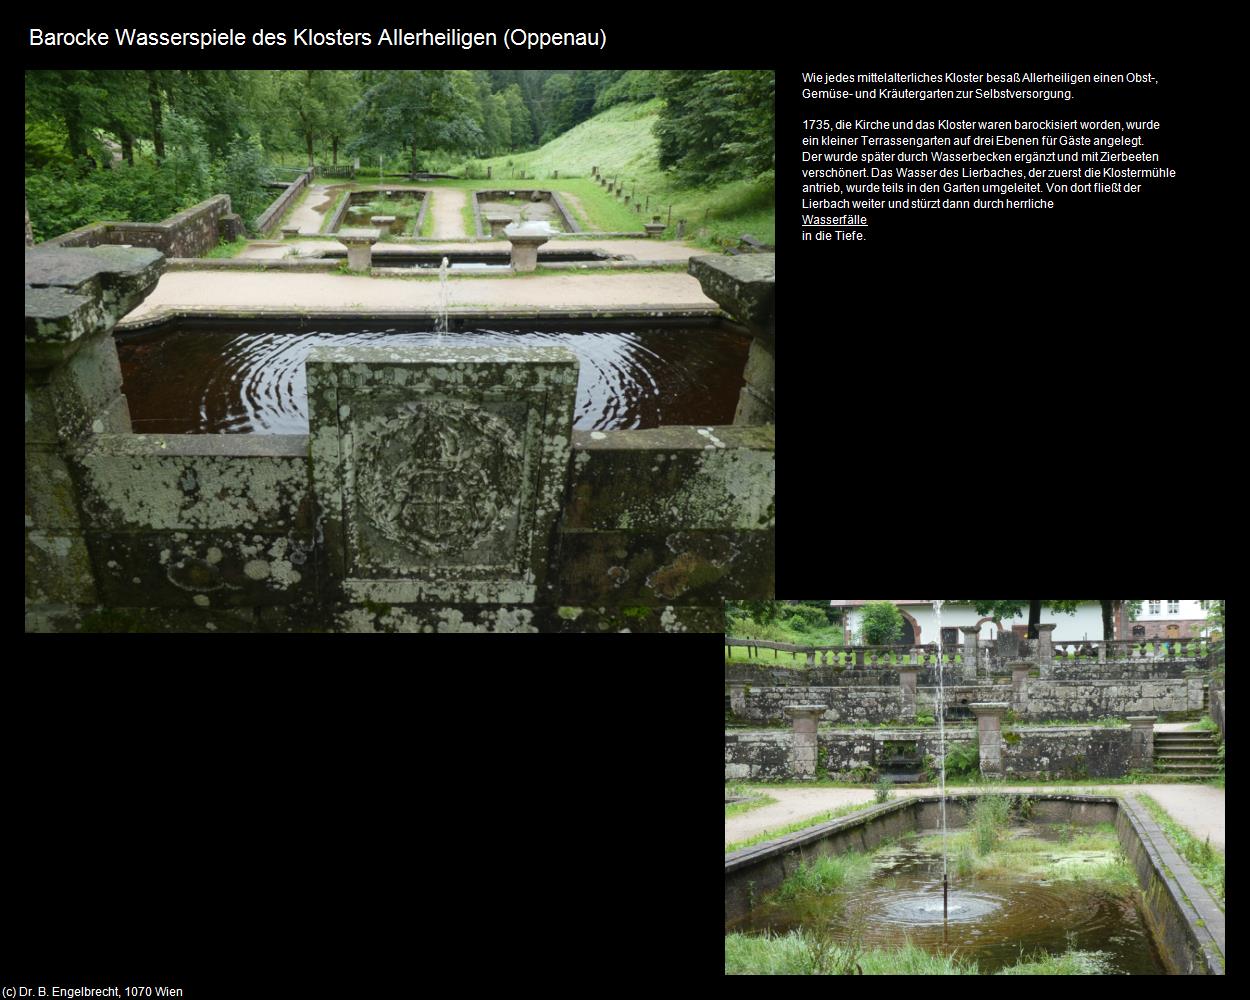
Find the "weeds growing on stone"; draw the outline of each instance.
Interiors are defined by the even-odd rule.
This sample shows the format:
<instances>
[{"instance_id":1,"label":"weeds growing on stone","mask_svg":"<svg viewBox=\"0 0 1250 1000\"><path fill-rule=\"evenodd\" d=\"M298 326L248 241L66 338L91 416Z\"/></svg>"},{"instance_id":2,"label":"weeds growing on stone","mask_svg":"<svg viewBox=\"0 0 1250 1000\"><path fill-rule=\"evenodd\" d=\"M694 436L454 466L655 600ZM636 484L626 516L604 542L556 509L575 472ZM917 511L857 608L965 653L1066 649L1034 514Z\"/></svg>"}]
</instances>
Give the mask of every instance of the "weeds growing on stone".
<instances>
[{"instance_id":1,"label":"weeds growing on stone","mask_svg":"<svg viewBox=\"0 0 1250 1000\"><path fill-rule=\"evenodd\" d=\"M874 797L876 803L883 803L889 800L893 797L893 783L888 779L884 777L879 778L874 787Z\"/></svg>"},{"instance_id":2,"label":"weeds growing on stone","mask_svg":"<svg viewBox=\"0 0 1250 1000\"><path fill-rule=\"evenodd\" d=\"M725 936L725 973L737 975L799 975L822 974L817 967L827 970L823 974L902 975L980 975L977 962L952 955L933 954L910 942L897 948L862 950L853 945L823 941L812 942L812 932L792 931L784 935L753 936L734 933ZM1037 955L1022 959L1014 965L1000 970L997 974L1016 975L1103 975L1111 971L1105 952L1069 950L1057 955Z\"/></svg>"},{"instance_id":3,"label":"weeds growing on stone","mask_svg":"<svg viewBox=\"0 0 1250 1000\"><path fill-rule=\"evenodd\" d=\"M779 901L790 900L802 895L814 893L827 893L851 882L860 881L869 876L872 870L871 855L851 851L835 855L825 855L808 862L801 863L797 869L789 875L776 892L775 898Z\"/></svg>"},{"instance_id":4,"label":"weeds growing on stone","mask_svg":"<svg viewBox=\"0 0 1250 1000\"><path fill-rule=\"evenodd\" d=\"M977 799L972 812L972 825L977 853L983 856L993 850L1002 834L1009 824L1013 796L986 795Z\"/></svg>"}]
</instances>

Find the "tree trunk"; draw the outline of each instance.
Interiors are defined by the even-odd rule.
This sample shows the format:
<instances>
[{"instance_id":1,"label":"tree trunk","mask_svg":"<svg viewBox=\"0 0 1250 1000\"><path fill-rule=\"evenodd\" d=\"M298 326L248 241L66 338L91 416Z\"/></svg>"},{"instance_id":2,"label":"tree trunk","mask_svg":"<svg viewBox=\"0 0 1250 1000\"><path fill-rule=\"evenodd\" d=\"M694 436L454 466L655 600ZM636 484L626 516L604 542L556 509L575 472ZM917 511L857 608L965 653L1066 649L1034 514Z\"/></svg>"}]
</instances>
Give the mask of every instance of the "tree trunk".
<instances>
[{"instance_id":1,"label":"tree trunk","mask_svg":"<svg viewBox=\"0 0 1250 1000\"><path fill-rule=\"evenodd\" d=\"M129 132L123 130L120 136L122 147L123 158L130 166L134 166L134 136Z\"/></svg>"},{"instance_id":2,"label":"tree trunk","mask_svg":"<svg viewBox=\"0 0 1250 1000\"><path fill-rule=\"evenodd\" d=\"M418 153L418 149L415 141L412 147L412 154L410 166L410 175L415 176L417 171Z\"/></svg>"},{"instance_id":3,"label":"tree trunk","mask_svg":"<svg viewBox=\"0 0 1250 1000\"><path fill-rule=\"evenodd\" d=\"M161 99L154 72L148 70L148 87L149 99L152 115L152 131L155 154L158 161L164 159L165 151L161 117Z\"/></svg>"},{"instance_id":4,"label":"tree trunk","mask_svg":"<svg viewBox=\"0 0 1250 1000\"><path fill-rule=\"evenodd\" d=\"M315 166L314 151L313 147L314 137L311 132L305 132L306 143L306 147L308 159L308 166L311 167Z\"/></svg>"},{"instance_id":5,"label":"tree trunk","mask_svg":"<svg viewBox=\"0 0 1250 1000\"><path fill-rule=\"evenodd\" d=\"M1027 635L1027 639L1036 639L1038 635L1037 626L1040 622L1041 600L1031 600L1029 603L1029 621Z\"/></svg>"},{"instance_id":6,"label":"tree trunk","mask_svg":"<svg viewBox=\"0 0 1250 1000\"><path fill-rule=\"evenodd\" d=\"M1114 639L1114 621L1116 606L1118 606L1119 602L1107 600L1100 601L1102 613L1103 628L1104 634L1103 638L1108 641Z\"/></svg>"},{"instance_id":7,"label":"tree trunk","mask_svg":"<svg viewBox=\"0 0 1250 1000\"><path fill-rule=\"evenodd\" d=\"M332 165L337 165L337 148L339 140L338 137L332 137L331 141L332 143Z\"/></svg>"}]
</instances>

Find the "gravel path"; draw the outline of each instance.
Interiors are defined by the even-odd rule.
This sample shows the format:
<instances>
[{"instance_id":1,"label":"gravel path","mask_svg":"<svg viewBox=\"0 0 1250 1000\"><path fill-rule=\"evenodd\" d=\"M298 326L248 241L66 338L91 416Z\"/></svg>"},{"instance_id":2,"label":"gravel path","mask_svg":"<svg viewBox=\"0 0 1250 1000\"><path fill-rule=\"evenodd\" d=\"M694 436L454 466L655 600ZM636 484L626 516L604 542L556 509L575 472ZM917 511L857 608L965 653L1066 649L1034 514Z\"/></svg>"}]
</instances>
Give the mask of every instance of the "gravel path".
<instances>
[{"instance_id":1,"label":"gravel path","mask_svg":"<svg viewBox=\"0 0 1250 1000\"><path fill-rule=\"evenodd\" d=\"M1223 790L1205 786L1172 784L1061 786L1033 786L1027 785L993 786L992 791L1018 792L1092 793L1118 795L1146 792L1158 802L1180 823L1200 838L1210 837L1212 845L1224 850L1224 810L1225 794ZM767 788L767 794L779 801L725 820L725 844L745 839L767 830L784 826L846 804L873 801L873 790L865 788ZM895 788L896 794L906 796L935 794L936 788ZM950 789L951 794L965 793L976 789L964 786Z\"/></svg>"},{"instance_id":2,"label":"gravel path","mask_svg":"<svg viewBox=\"0 0 1250 1000\"><path fill-rule=\"evenodd\" d=\"M298 226L301 233L310 234L318 233L332 201L342 186L342 181L336 185L328 184L313 184L287 222L286 226ZM335 187L336 191L330 192L330 187ZM318 213L317 209L322 207L323 211Z\"/></svg>"},{"instance_id":3,"label":"gravel path","mask_svg":"<svg viewBox=\"0 0 1250 1000\"><path fill-rule=\"evenodd\" d=\"M467 193L461 188L432 188L428 197L433 199L426 212L433 212L433 226L432 235L437 238L452 239L465 237L473 234L466 233L462 212L467 202Z\"/></svg>"}]
</instances>

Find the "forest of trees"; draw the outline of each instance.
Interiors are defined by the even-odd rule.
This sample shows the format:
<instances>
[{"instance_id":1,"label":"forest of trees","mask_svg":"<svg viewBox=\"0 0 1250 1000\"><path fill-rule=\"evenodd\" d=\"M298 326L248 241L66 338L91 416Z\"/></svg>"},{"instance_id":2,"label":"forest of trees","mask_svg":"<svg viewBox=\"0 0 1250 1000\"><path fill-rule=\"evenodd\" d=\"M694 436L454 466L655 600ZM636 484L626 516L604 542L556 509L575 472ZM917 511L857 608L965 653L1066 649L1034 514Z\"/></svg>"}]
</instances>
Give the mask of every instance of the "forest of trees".
<instances>
[{"instance_id":1,"label":"forest of trees","mask_svg":"<svg viewBox=\"0 0 1250 1000\"><path fill-rule=\"evenodd\" d=\"M662 97L667 101L656 128L662 166L671 167L685 184L767 174L773 167L773 73L756 71L297 70L291 71L138 70L52 70L25 73L25 154L27 203L38 240L104 218L155 222L218 192L228 193L243 219L253 219L273 196L264 187L276 154L324 164L359 156L366 165L382 154L411 171L445 167L457 157L480 158L535 148L615 103Z\"/></svg>"}]
</instances>

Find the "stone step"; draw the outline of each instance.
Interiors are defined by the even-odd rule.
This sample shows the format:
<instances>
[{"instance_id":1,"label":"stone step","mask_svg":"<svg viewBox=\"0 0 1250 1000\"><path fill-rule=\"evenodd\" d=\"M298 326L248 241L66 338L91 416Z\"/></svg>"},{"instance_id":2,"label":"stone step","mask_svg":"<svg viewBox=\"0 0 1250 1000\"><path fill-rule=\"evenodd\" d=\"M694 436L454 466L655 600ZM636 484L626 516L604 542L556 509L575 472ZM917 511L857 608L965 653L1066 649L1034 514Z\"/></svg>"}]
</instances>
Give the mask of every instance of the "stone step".
<instances>
[{"instance_id":1,"label":"stone step","mask_svg":"<svg viewBox=\"0 0 1250 1000\"><path fill-rule=\"evenodd\" d=\"M1217 767L1219 762L1213 759L1195 758L1158 757L1154 760L1157 765L1175 766L1180 767L1186 766L1201 767Z\"/></svg>"},{"instance_id":2,"label":"stone step","mask_svg":"<svg viewBox=\"0 0 1250 1000\"><path fill-rule=\"evenodd\" d=\"M1203 777L1215 777L1219 775L1218 769L1211 767L1181 766L1171 765L1156 765L1155 772L1161 774L1172 774Z\"/></svg>"},{"instance_id":3,"label":"stone step","mask_svg":"<svg viewBox=\"0 0 1250 1000\"><path fill-rule=\"evenodd\" d=\"M1164 762L1209 764L1214 765L1218 764L1218 759L1215 755L1205 754L1156 754L1154 759L1157 763Z\"/></svg>"},{"instance_id":4,"label":"stone step","mask_svg":"<svg viewBox=\"0 0 1250 1000\"><path fill-rule=\"evenodd\" d=\"M1204 740L1170 740L1162 741L1156 739L1154 745L1158 747L1178 748L1183 747L1208 748L1214 748L1216 745L1214 741Z\"/></svg>"},{"instance_id":5,"label":"stone step","mask_svg":"<svg viewBox=\"0 0 1250 1000\"><path fill-rule=\"evenodd\" d=\"M1170 744L1187 743L1210 744L1215 744L1214 734L1182 733L1171 734L1163 733L1156 733L1153 740L1157 744Z\"/></svg>"}]
</instances>

